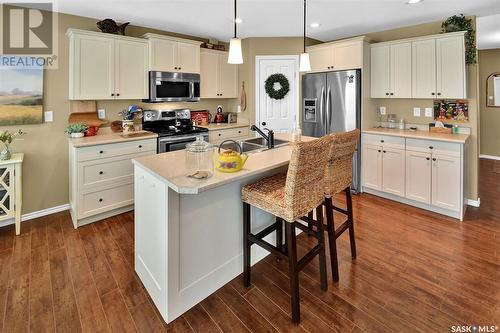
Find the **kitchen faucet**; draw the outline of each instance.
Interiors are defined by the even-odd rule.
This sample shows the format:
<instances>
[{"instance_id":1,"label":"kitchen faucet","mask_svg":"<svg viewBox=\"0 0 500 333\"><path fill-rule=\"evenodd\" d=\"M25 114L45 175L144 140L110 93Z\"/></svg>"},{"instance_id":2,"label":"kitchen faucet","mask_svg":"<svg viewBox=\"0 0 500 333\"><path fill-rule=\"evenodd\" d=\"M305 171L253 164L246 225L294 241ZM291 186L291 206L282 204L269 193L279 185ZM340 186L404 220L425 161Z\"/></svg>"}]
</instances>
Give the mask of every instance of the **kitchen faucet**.
<instances>
[{"instance_id":1,"label":"kitchen faucet","mask_svg":"<svg viewBox=\"0 0 500 333\"><path fill-rule=\"evenodd\" d=\"M253 131L255 131L259 133L266 141L268 149L273 148L274 148L274 131L270 129L266 128L263 129L269 132L268 133L267 135L260 129L257 126L253 125L249 128Z\"/></svg>"}]
</instances>

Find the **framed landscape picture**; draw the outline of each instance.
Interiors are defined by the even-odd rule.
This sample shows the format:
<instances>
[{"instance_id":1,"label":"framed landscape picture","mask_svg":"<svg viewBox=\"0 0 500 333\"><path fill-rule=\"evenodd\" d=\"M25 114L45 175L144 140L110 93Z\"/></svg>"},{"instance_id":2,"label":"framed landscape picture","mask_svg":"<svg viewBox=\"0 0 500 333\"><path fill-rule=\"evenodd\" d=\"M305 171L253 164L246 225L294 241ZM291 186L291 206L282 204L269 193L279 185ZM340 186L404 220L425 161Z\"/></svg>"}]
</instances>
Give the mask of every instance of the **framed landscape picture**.
<instances>
[{"instance_id":1,"label":"framed landscape picture","mask_svg":"<svg viewBox=\"0 0 500 333\"><path fill-rule=\"evenodd\" d=\"M0 126L34 124L41 124L43 120L43 66L25 66L21 63L17 66L3 66L3 56L0 56Z\"/></svg>"}]
</instances>

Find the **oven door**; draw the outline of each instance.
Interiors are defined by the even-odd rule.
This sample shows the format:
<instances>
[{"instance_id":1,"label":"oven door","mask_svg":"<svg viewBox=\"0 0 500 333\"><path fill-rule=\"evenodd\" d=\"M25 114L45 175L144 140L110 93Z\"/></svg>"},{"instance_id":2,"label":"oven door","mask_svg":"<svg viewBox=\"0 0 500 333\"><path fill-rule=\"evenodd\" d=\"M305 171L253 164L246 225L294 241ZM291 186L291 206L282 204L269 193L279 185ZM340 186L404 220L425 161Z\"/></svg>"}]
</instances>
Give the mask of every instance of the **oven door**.
<instances>
[{"instance_id":1,"label":"oven door","mask_svg":"<svg viewBox=\"0 0 500 333\"><path fill-rule=\"evenodd\" d=\"M196 140L196 137L202 135L207 142L208 140L208 134L205 133L201 134L196 134L180 136L162 137L158 137L158 153L161 153L185 149L186 145L187 144Z\"/></svg>"},{"instance_id":2,"label":"oven door","mask_svg":"<svg viewBox=\"0 0 500 333\"><path fill-rule=\"evenodd\" d=\"M200 79L200 75L198 74L167 72L163 72L151 71L149 78L149 93L150 97L149 101L154 102L172 102L195 101L199 101L200 97L199 89Z\"/></svg>"}]
</instances>

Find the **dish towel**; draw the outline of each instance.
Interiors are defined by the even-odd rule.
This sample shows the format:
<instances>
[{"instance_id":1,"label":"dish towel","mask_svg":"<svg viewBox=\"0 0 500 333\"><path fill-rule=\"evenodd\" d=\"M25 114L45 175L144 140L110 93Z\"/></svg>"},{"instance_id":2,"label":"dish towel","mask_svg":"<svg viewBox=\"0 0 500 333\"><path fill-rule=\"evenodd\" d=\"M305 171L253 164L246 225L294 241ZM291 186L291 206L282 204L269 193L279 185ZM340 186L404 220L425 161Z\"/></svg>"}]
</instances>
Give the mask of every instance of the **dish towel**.
<instances>
[{"instance_id":1,"label":"dish towel","mask_svg":"<svg viewBox=\"0 0 500 333\"><path fill-rule=\"evenodd\" d=\"M246 96L245 87L245 83L243 80L242 85L242 86L240 94L240 103L241 111L245 111L247 107Z\"/></svg>"}]
</instances>

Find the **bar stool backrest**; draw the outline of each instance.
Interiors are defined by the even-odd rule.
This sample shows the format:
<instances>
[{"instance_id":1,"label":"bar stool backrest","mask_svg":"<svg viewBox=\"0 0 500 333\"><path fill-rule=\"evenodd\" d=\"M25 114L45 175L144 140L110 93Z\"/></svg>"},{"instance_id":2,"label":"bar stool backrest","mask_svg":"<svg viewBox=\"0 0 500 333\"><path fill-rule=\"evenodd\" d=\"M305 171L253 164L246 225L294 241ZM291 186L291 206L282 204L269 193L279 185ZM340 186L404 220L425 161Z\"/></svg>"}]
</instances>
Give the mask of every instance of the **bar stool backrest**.
<instances>
[{"instance_id":1,"label":"bar stool backrest","mask_svg":"<svg viewBox=\"0 0 500 333\"><path fill-rule=\"evenodd\" d=\"M352 165L354 152L359 139L360 133L359 128L348 132L335 133L328 135L333 138L333 142L331 148L325 180L325 196L332 196L342 191L351 185L352 181Z\"/></svg>"},{"instance_id":2,"label":"bar stool backrest","mask_svg":"<svg viewBox=\"0 0 500 333\"><path fill-rule=\"evenodd\" d=\"M287 174L284 199L287 210L292 213L293 218L291 222L305 215L320 205L324 198L324 193L323 184L328 162L329 153L334 138L330 136L326 136L311 141L294 143L290 162Z\"/></svg>"}]
</instances>

